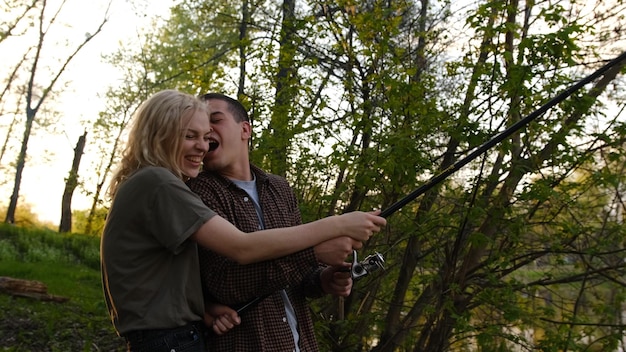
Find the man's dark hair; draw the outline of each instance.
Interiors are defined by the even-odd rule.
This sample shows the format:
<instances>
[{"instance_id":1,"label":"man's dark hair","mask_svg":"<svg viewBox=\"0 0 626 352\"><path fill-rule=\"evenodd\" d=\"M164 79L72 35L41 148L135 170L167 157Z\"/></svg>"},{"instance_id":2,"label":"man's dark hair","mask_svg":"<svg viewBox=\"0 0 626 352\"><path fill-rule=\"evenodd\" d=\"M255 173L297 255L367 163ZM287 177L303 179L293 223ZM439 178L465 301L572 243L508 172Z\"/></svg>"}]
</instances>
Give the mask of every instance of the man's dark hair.
<instances>
[{"instance_id":1,"label":"man's dark hair","mask_svg":"<svg viewBox=\"0 0 626 352\"><path fill-rule=\"evenodd\" d=\"M239 101L228 96L220 93L208 93L201 96L200 95L200 99L205 102L211 99L220 100L224 101L228 104L229 110L234 116L236 121L240 122L244 121L249 122L249 118L248 113L243 105Z\"/></svg>"}]
</instances>

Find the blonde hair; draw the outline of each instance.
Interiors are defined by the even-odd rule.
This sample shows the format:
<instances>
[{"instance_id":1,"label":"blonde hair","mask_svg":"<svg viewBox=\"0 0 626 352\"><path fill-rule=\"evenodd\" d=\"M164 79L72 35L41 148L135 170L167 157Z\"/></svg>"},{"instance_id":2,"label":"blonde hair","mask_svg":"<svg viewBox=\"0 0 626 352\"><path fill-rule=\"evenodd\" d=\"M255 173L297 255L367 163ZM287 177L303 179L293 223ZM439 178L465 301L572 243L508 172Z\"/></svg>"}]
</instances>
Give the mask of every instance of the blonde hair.
<instances>
[{"instance_id":1,"label":"blonde hair","mask_svg":"<svg viewBox=\"0 0 626 352\"><path fill-rule=\"evenodd\" d=\"M194 96L174 90L164 90L155 94L142 104L135 114L133 124L118 168L114 173L109 188L109 195L113 197L121 184L135 172L140 169L147 166L157 166L166 168L173 172L179 178L183 179L183 175L178 162L178 157L181 151L181 145L186 127L182 124L189 123L190 117L198 110L207 111L207 119L209 114L207 105Z\"/></svg>"}]
</instances>

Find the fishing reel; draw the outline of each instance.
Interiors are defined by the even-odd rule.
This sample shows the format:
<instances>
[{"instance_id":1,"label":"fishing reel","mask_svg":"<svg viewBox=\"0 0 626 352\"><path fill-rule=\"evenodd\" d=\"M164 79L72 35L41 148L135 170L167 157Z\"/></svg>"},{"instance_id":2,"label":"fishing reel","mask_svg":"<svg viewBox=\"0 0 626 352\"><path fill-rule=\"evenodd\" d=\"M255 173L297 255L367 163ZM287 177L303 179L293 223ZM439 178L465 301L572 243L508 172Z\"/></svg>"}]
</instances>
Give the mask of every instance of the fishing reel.
<instances>
[{"instance_id":1,"label":"fishing reel","mask_svg":"<svg viewBox=\"0 0 626 352\"><path fill-rule=\"evenodd\" d=\"M350 271L353 280L356 281L374 271L380 269L384 269L384 259L381 253L376 252L366 257L363 261L359 262L357 258L357 251L353 249L353 262ZM238 314L241 314L245 311L254 306L274 292L270 292L270 293L257 297L243 304L234 307Z\"/></svg>"},{"instance_id":2,"label":"fishing reel","mask_svg":"<svg viewBox=\"0 0 626 352\"><path fill-rule=\"evenodd\" d=\"M369 274L370 273L379 269L384 269L384 258L380 253L376 252L366 257L363 261L359 262L357 258L357 251L353 249L353 261L351 271L352 279L355 281Z\"/></svg>"}]
</instances>

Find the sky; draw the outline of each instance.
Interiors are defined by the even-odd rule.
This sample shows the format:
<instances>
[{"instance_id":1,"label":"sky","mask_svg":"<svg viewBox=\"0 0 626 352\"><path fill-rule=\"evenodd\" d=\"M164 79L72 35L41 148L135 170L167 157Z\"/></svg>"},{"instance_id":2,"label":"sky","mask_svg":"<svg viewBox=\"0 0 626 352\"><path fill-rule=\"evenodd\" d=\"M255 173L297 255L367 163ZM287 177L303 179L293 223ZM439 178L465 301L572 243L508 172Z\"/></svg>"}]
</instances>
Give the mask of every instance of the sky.
<instances>
[{"instance_id":1,"label":"sky","mask_svg":"<svg viewBox=\"0 0 626 352\"><path fill-rule=\"evenodd\" d=\"M79 137L90 125L87 121L101 111L105 103L101 97L109 86L114 85L120 74L116 69L103 62L101 55L115 52L121 40L125 42L135 38L137 30L147 25L153 16L166 16L173 1L154 1L144 0L134 1L135 5L129 4L128 0L112 0L112 5L109 11L109 20L101 32L79 53L62 76L57 89L63 88L64 93L54 100L47 100L46 103L63 117L55 128L57 132L45 134L37 131L32 135L28 145L28 158L23 174L18 205L28 204L40 220L58 224L60 220L61 202L65 179L69 173L74 155L74 149ZM71 31L82 33L93 31L102 20L109 0L68 0L67 5L67 22L71 27ZM12 43L3 42L0 48L0 64L6 62L3 56L13 54L19 55L23 53L23 45L28 41L23 39ZM1 205L8 206L14 183L14 172L9 171L3 177L0 193L2 197ZM78 187L73 194L72 210L89 209L92 201ZM85 173L90 164L89 155L83 154L79 174ZM17 156L12 154L3 156L2 164L14 163ZM0 73L4 78L10 67L0 67ZM14 137L21 141L22 125ZM0 130L3 140L6 133L5 122ZM50 6L58 6L59 0L49 1ZM59 34L59 41L64 41L63 35ZM11 50L4 50L8 45Z\"/></svg>"}]
</instances>

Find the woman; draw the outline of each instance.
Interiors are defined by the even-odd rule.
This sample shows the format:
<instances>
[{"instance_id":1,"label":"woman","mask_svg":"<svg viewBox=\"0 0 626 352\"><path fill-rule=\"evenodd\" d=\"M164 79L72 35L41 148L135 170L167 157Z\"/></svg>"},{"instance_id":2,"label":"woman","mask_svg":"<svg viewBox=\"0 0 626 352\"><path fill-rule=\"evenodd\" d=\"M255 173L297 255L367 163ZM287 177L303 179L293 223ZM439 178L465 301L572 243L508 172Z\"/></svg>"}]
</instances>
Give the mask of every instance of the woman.
<instances>
[{"instance_id":1,"label":"woman","mask_svg":"<svg viewBox=\"0 0 626 352\"><path fill-rule=\"evenodd\" d=\"M172 90L165 90L154 95L143 104L137 112L119 168L114 175L109 192L113 199L101 241L102 276L106 301L113 324L118 333L126 339L130 351L205 351L202 322L204 309L199 270L196 242L243 265L287 255L336 237L348 236L358 241L365 241L387 221L373 213L355 212L323 219L296 227L260 231L252 235L244 233L206 207L198 197L183 183L198 174L204 154L208 151L209 137L211 130L209 115L206 105L193 96Z\"/></svg>"}]
</instances>

